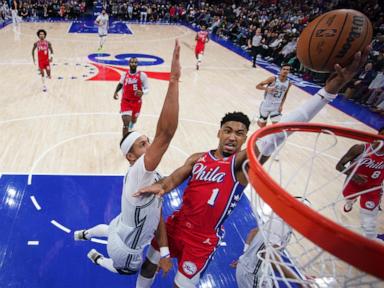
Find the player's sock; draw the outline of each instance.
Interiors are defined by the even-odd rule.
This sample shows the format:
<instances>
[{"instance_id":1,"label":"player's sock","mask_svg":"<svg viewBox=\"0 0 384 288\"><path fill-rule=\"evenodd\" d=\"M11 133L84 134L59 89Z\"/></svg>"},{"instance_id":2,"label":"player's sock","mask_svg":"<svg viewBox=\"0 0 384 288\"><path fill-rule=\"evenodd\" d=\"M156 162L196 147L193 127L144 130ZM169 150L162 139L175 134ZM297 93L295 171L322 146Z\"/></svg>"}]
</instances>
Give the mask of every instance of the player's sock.
<instances>
[{"instance_id":1,"label":"player's sock","mask_svg":"<svg viewBox=\"0 0 384 288\"><path fill-rule=\"evenodd\" d=\"M104 224L99 224L101 225L98 225L86 230L87 231L86 235L87 239L89 239L93 237L108 237L108 225Z\"/></svg>"},{"instance_id":2,"label":"player's sock","mask_svg":"<svg viewBox=\"0 0 384 288\"><path fill-rule=\"evenodd\" d=\"M337 94L330 94L324 91L326 90L322 89L313 96L306 102L295 110L291 112L284 115L279 123L286 122L308 122L314 118L324 107L327 104L336 98ZM285 140L286 136L284 133L280 133L267 136L257 141L257 145L261 154L266 156L270 156L277 147Z\"/></svg>"},{"instance_id":3,"label":"player's sock","mask_svg":"<svg viewBox=\"0 0 384 288\"><path fill-rule=\"evenodd\" d=\"M150 288L154 281L156 277L156 273L152 278L146 278L139 274L137 278L136 287L137 288Z\"/></svg>"}]
</instances>

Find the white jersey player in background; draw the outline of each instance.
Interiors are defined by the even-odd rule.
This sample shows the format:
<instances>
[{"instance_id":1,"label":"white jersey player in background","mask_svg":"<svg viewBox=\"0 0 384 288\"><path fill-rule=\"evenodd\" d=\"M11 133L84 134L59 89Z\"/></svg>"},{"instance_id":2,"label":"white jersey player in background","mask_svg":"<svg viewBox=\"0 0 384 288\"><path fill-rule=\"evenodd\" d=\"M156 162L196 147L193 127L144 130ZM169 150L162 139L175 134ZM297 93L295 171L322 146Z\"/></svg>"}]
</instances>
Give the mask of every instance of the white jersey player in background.
<instances>
[{"instance_id":1,"label":"white jersey player in background","mask_svg":"<svg viewBox=\"0 0 384 288\"><path fill-rule=\"evenodd\" d=\"M265 220L258 218L259 225L263 225L263 229L254 228L248 233L244 247L244 252L237 261L235 261L230 265L236 269L236 280L239 288L258 287L274 287L271 274L281 269L284 274L284 278L300 280L298 275L285 265L272 264L272 261L283 262L282 258L285 248L289 242L292 234L292 229L279 217L274 213ZM266 246L272 246L276 252L274 256L272 253L265 253L266 249ZM310 202L306 199L300 197L296 197L306 205L310 205ZM262 261L265 257L267 261Z\"/></svg>"},{"instance_id":2,"label":"white jersey player in background","mask_svg":"<svg viewBox=\"0 0 384 288\"><path fill-rule=\"evenodd\" d=\"M105 9L103 9L101 14L96 18L95 23L98 27L98 32L100 43L99 41L99 46L98 50L100 50L104 47L103 46L105 43L108 32L109 22L109 17Z\"/></svg>"},{"instance_id":3,"label":"white jersey player in background","mask_svg":"<svg viewBox=\"0 0 384 288\"><path fill-rule=\"evenodd\" d=\"M172 266L169 256L164 222L160 221L162 201L159 196L143 197L133 197L132 194L141 188L154 183L159 180L156 170L175 133L178 125L179 105L179 80L181 71L179 61L180 49L179 42L176 41L172 62L171 72L168 89L157 125L156 133L151 145L148 137L136 131L128 133L122 140L120 144L121 149L130 166L124 180L121 201L121 213L108 224L101 224L89 229L74 232L74 240L89 240L93 237L107 237L107 248L109 259L93 249L88 253L88 257L93 262L112 272L129 275L139 272L142 262L142 255L144 247L149 244L156 232L157 239L163 243L161 254L163 258L159 265L166 273ZM142 287L141 282L147 279L139 274L136 287Z\"/></svg>"},{"instance_id":4,"label":"white jersey player in background","mask_svg":"<svg viewBox=\"0 0 384 288\"><path fill-rule=\"evenodd\" d=\"M288 78L288 75L290 71L290 65L283 64L278 77L272 76L256 85L256 88L265 91L264 95L264 99L260 106L260 115L257 123L260 128L266 126L268 118L270 118L273 124L274 124L280 121L282 114L281 114L284 103L286 99L287 94L291 84Z\"/></svg>"}]
</instances>

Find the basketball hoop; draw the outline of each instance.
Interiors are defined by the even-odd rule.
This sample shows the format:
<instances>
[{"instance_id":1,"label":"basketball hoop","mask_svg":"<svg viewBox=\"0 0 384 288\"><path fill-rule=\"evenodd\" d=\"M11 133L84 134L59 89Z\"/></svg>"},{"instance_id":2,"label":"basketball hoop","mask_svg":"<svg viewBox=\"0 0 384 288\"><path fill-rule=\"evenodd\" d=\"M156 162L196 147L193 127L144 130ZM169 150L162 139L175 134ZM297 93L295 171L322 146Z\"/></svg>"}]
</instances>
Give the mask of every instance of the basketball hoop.
<instances>
[{"instance_id":1,"label":"basketball hoop","mask_svg":"<svg viewBox=\"0 0 384 288\"><path fill-rule=\"evenodd\" d=\"M384 243L368 239L359 233L358 225L348 223L350 216L341 213L340 205L344 202L342 191L345 175L335 170L335 164L348 150L354 144L364 142L371 143L376 140L384 140L382 136L346 128L322 124L304 123L282 123L261 128L253 134L247 145L247 150L249 161L249 169L248 173L250 184L255 191L251 191L251 203L258 216L259 228L268 239L266 223L273 217L281 217L293 230L293 236L287 245L277 251L268 242L265 238L266 248L262 255L257 256L263 261L263 265L268 265L277 261L276 257L268 259L268 255L279 253L287 253L286 257L292 261L283 261L279 265L288 267L296 272L304 282L298 282L304 284L313 284L319 287L332 287L351 286L380 283L379 279L384 280L384 271L382 263L384 256ZM281 145L275 144L272 159L279 155L279 161L269 161L264 167L260 164L259 159L255 152L255 146L262 137L277 134L284 138ZM288 280L283 276L271 276L271 267L263 277L270 278L274 281ZM309 199L312 203L311 207L300 202L293 196L300 196ZM298 167L287 168L284 158L289 158L288 166L295 162L300 162ZM350 181L350 175L345 182ZM292 152L288 149L297 149ZM283 150L288 150L286 155Z\"/></svg>"}]
</instances>

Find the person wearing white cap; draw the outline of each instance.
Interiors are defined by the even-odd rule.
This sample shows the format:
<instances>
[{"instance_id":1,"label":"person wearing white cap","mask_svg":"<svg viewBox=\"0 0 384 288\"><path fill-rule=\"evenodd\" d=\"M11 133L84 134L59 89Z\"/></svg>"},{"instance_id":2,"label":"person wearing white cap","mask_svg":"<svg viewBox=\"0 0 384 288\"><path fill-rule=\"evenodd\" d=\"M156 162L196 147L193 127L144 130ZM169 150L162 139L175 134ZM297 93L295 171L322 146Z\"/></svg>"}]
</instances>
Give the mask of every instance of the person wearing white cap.
<instances>
[{"instance_id":1,"label":"person wearing white cap","mask_svg":"<svg viewBox=\"0 0 384 288\"><path fill-rule=\"evenodd\" d=\"M162 252L163 260L159 265L166 274L172 266L169 256L164 222L161 219L161 210L162 202L160 197L154 196L133 197L132 194L141 188L154 183L159 179L159 174L155 171L168 147L176 131L178 125L179 105L179 81L181 70L179 61L180 49L179 43L176 39L172 62L171 72L168 89L157 125L156 133L152 143L149 143L148 137L136 131L131 132L124 136L120 144L121 151L130 164L129 168L124 180L121 202L121 213L108 224L101 224L89 229L74 231L74 240L89 240L93 237L107 237L107 251L110 259L93 249L88 253L88 257L94 263L112 272L128 275L136 274L140 269L142 262L142 255L144 247L148 245L155 234L162 244ZM147 279L139 274L137 287L141 287L141 282Z\"/></svg>"}]
</instances>

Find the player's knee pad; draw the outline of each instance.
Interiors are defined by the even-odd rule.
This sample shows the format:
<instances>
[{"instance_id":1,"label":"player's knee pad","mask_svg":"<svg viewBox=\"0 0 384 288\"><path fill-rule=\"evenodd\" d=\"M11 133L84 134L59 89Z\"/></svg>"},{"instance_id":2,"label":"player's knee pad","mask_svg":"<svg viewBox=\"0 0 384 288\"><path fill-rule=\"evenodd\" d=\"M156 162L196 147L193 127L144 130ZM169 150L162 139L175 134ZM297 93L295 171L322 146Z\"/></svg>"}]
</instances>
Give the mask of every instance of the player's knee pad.
<instances>
[{"instance_id":1,"label":"player's knee pad","mask_svg":"<svg viewBox=\"0 0 384 288\"><path fill-rule=\"evenodd\" d=\"M198 55L198 62L202 62L203 56L203 54L201 53L199 54Z\"/></svg>"}]
</instances>

